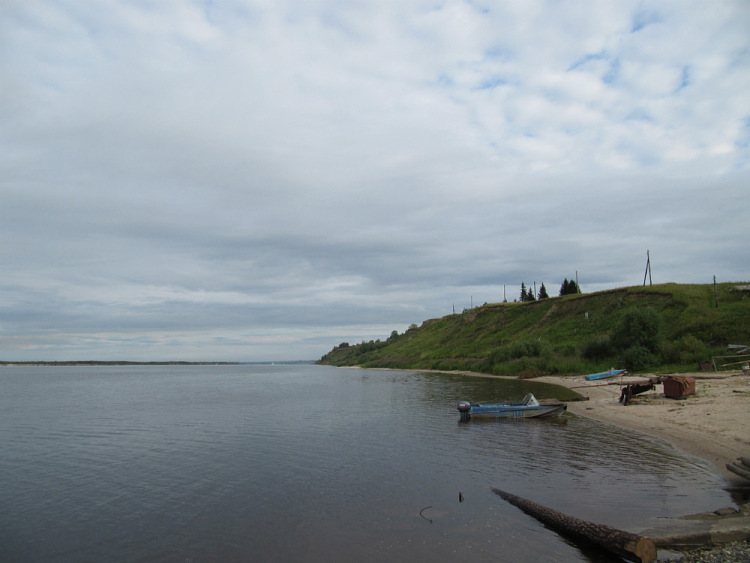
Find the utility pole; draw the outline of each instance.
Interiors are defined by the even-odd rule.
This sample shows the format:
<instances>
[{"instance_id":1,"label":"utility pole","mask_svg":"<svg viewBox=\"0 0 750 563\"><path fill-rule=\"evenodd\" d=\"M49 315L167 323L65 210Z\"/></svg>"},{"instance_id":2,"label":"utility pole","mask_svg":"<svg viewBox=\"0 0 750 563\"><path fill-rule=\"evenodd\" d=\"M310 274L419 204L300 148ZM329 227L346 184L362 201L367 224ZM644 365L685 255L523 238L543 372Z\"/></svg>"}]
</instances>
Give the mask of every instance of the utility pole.
<instances>
[{"instance_id":1,"label":"utility pole","mask_svg":"<svg viewBox=\"0 0 750 563\"><path fill-rule=\"evenodd\" d=\"M644 287L646 284L646 277L648 277L650 287L652 284L651 274L650 257L650 252L651 251L647 250L647 261L646 270L644 274L644 278L643 285Z\"/></svg>"}]
</instances>

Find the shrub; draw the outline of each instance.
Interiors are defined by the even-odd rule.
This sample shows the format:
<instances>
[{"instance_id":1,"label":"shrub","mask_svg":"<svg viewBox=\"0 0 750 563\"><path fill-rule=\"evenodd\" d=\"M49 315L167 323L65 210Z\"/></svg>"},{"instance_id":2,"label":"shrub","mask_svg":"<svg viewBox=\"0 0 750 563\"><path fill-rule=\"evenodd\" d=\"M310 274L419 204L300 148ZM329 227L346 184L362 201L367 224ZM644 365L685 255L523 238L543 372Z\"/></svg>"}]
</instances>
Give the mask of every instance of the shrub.
<instances>
[{"instance_id":1,"label":"shrub","mask_svg":"<svg viewBox=\"0 0 750 563\"><path fill-rule=\"evenodd\" d=\"M662 321L659 314L651 308L631 310L625 314L614 329L610 337L610 343L613 349L626 350L632 347L645 347L650 353L658 352L661 342Z\"/></svg>"},{"instance_id":2,"label":"shrub","mask_svg":"<svg viewBox=\"0 0 750 563\"><path fill-rule=\"evenodd\" d=\"M542 348L541 343L537 340L527 340L511 344L509 352L511 359L516 359L526 357L535 357L540 355Z\"/></svg>"},{"instance_id":3,"label":"shrub","mask_svg":"<svg viewBox=\"0 0 750 563\"><path fill-rule=\"evenodd\" d=\"M678 340L664 344L661 348L660 356L663 362L668 364L691 363L695 363L705 360L710 354L706 345L693 335L686 335Z\"/></svg>"},{"instance_id":4,"label":"shrub","mask_svg":"<svg viewBox=\"0 0 750 563\"><path fill-rule=\"evenodd\" d=\"M563 356L576 356L577 350L575 346L571 342L563 345L556 349L557 352Z\"/></svg>"},{"instance_id":5,"label":"shrub","mask_svg":"<svg viewBox=\"0 0 750 563\"><path fill-rule=\"evenodd\" d=\"M672 364L680 364L682 357L682 350L679 341L675 341L673 342L668 342L663 345L660 352L660 357L663 363Z\"/></svg>"},{"instance_id":6,"label":"shrub","mask_svg":"<svg viewBox=\"0 0 750 563\"><path fill-rule=\"evenodd\" d=\"M488 362L489 366L506 362L506 361L510 360L510 355L507 347L493 349L488 356Z\"/></svg>"},{"instance_id":7,"label":"shrub","mask_svg":"<svg viewBox=\"0 0 750 563\"><path fill-rule=\"evenodd\" d=\"M514 360L522 360L528 358L538 358L543 355L550 355L548 347L538 340L527 340L516 342L509 345L493 349L488 355L484 365L484 369L495 374L499 373L500 366Z\"/></svg>"},{"instance_id":8,"label":"shrub","mask_svg":"<svg viewBox=\"0 0 750 563\"><path fill-rule=\"evenodd\" d=\"M585 345L582 351L582 357L586 359L597 360L604 359L612 356L612 349L609 340L601 338L590 342Z\"/></svg>"},{"instance_id":9,"label":"shrub","mask_svg":"<svg viewBox=\"0 0 750 563\"><path fill-rule=\"evenodd\" d=\"M643 370L654 364L656 359L654 355L646 346L636 345L630 347L621 354L619 359L622 365L629 371L638 371Z\"/></svg>"}]
</instances>

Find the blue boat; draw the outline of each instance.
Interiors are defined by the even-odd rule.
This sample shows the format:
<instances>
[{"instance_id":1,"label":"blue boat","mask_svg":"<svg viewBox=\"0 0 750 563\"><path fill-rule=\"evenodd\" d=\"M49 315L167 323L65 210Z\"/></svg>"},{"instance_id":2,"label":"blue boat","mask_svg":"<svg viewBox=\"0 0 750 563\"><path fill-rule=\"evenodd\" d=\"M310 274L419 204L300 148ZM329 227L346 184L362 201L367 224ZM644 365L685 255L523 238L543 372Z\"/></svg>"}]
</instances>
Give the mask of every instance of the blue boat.
<instances>
[{"instance_id":1,"label":"blue boat","mask_svg":"<svg viewBox=\"0 0 750 563\"><path fill-rule=\"evenodd\" d=\"M608 371L591 374L585 376L585 380L589 381L594 380L605 379L619 375L625 374L627 370L623 369L617 370L611 367Z\"/></svg>"},{"instance_id":2,"label":"blue boat","mask_svg":"<svg viewBox=\"0 0 750 563\"><path fill-rule=\"evenodd\" d=\"M532 394L528 393L521 402L496 403L484 404L461 401L457 404L461 420L468 420L475 417L486 418L534 418L560 416L567 408L567 404L554 400L544 400L542 404Z\"/></svg>"}]
</instances>

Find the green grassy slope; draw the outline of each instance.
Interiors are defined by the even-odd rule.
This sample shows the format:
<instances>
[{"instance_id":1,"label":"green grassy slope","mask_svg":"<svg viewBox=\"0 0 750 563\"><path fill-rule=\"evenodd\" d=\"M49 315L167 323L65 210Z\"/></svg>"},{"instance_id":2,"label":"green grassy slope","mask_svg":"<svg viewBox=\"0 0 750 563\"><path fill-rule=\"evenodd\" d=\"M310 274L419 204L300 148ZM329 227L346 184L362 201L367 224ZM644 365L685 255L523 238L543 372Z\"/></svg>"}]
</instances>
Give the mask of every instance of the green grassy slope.
<instances>
[{"instance_id":1,"label":"green grassy slope","mask_svg":"<svg viewBox=\"0 0 750 563\"><path fill-rule=\"evenodd\" d=\"M717 285L718 308L715 304L714 286L674 284L624 288L594 293L550 298L536 302L487 304L461 313L426 321L420 326L384 340L337 346L322 358L319 363L342 366L353 365L414 369L469 370L508 375L574 374L600 371L629 361L623 350L611 349L595 354L591 353L598 343L606 343L613 330L629 312L650 309L656 312L661 322L660 340L647 362L636 366L659 372L695 370L698 362L710 359L712 355L725 353L726 344L750 344L750 291L738 289L742 284L726 283Z\"/></svg>"}]
</instances>

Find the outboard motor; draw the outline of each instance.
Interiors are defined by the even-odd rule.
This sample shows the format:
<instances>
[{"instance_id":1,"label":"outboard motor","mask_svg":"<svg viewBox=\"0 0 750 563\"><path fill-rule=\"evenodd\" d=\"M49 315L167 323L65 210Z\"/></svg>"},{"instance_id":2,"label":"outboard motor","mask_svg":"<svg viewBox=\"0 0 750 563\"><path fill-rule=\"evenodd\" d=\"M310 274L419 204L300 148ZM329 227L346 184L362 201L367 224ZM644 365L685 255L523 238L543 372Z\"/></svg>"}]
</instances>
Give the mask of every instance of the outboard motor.
<instances>
[{"instance_id":1,"label":"outboard motor","mask_svg":"<svg viewBox=\"0 0 750 563\"><path fill-rule=\"evenodd\" d=\"M458 404L458 410L460 414L460 420L469 420L470 416L471 404L467 401L460 401Z\"/></svg>"}]
</instances>

